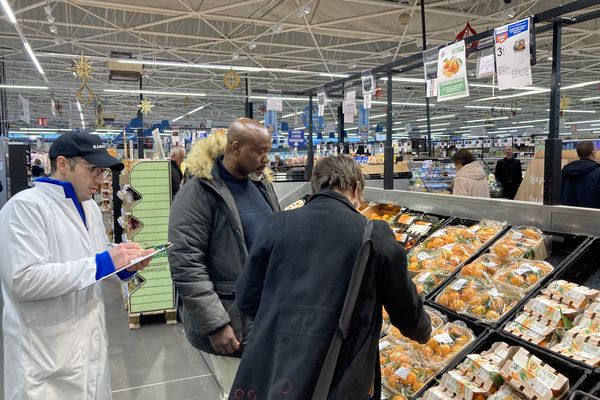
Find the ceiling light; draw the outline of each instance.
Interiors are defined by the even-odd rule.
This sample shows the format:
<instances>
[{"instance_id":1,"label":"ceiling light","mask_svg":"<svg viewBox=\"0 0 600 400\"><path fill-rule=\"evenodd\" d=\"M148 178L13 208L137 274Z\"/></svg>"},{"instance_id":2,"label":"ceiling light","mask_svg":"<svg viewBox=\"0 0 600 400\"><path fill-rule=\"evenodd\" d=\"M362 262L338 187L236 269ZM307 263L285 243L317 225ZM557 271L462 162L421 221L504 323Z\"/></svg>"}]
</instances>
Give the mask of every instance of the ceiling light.
<instances>
[{"instance_id":1,"label":"ceiling light","mask_svg":"<svg viewBox=\"0 0 600 400\"><path fill-rule=\"evenodd\" d=\"M232 55L232 60L238 60L240 57L240 55L238 51L235 51Z\"/></svg>"},{"instance_id":2,"label":"ceiling light","mask_svg":"<svg viewBox=\"0 0 600 400\"><path fill-rule=\"evenodd\" d=\"M41 131L39 132L48 131L71 131L71 129L57 128L19 128L19 130L28 131Z\"/></svg>"},{"instance_id":3,"label":"ceiling light","mask_svg":"<svg viewBox=\"0 0 600 400\"><path fill-rule=\"evenodd\" d=\"M9 5L7 0L0 0L0 2L2 5L11 23L12 22L14 25L17 22L15 16L12 11Z\"/></svg>"},{"instance_id":4,"label":"ceiling light","mask_svg":"<svg viewBox=\"0 0 600 400\"><path fill-rule=\"evenodd\" d=\"M424 107L427 105L424 103L420 103L402 102L392 102L392 105L398 105L411 106ZM387 102L385 101L373 101L370 103L375 104L382 104L387 105ZM430 106L434 106L436 104L434 103L430 103Z\"/></svg>"},{"instance_id":5,"label":"ceiling light","mask_svg":"<svg viewBox=\"0 0 600 400\"><path fill-rule=\"evenodd\" d=\"M280 22L275 25L274 25L272 29L275 34L282 32L283 28L283 24Z\"/></svg>"},{"instance_id":6,"label":"ceiling light","mask_svg":"<svg viewBox=\"0 0 600 400\"><path fill-rule=\"evenodd\" d=\"M52 24L55 22L55 17L51 14L47 14L46 17L47 21Z\"/></svg>"},{"instance_id":7,"label":"ceiling light","mask_svg":"<svg viewBox=\"0 0 600 400\"><path fill-rule=\"evenodd\" d=\"M449 123L442 123L434 124L430 124L430 127L434 127L445 126L451 125L451 123L447 122ZM426 125L419 125L418 128L425 128L428 126Z\"/></svg>"},{"instance_id":8,"label":"ceiling light","mask_svg":"<svg viewBox=\"0 0 600 400\"><path fill-rule=\"evenodd\" d=\"M506 116L502 117L499 117L482 119L466 121L466 123L471 123L484 122L496 120L505 120L509 118Z\"/></svg>"},{"instance_id":9,"label":"ceiling light","mask_svg":"<svg viewBox=\"0 0 600 400\"><path fill-rule=\"evenodd\" d=\"M586 98L580 99L585 102L588 101L600 100L600 96L597 96L593 97Z\"/></svg>"},{"instance_id":10,"label":"ceiling light","mask_svg":"<svg viewBox=\"0 0 600 400\"><path fill-rule=\"evenodd\" d=\"M521 111L523 109L521 108L515 108L498 106L494 107L495 106L477 106L468 105L463 107L470 109L474 109L499 110Z\"/></svg>"},{"instance_id":11,"label":"ceiling light","mask_svg":"<svg viewBox=\"0 0 600 400\"><path fill-rule=\"evenodd\" d=\"M463 126L462 126L458 129L468 129L480 127L492 127L496 125L492 124L481 124L481 125Z\"/></svg>"},{"instance_id":12,"label":"ceiling light","mask_svg":"<svg viewBox=\"0 0 600 400\"><path fill-rule=\"evenodd\" d=\"M49 26L49 30L51 33L55 33L57 32L57 28L56 26L52 24L52 25Z\"/></svg>"},{"instance_id":13,"label":"ceiling light","mask_svg":"<svg viewBox=\"0 0 600 400\"><path fill-rule=\"evenodd\" d=\"M422 78L415 78L397 77L393 77L392 80L393 81L407 82L418 83L425 83L425 80ZM388 77L384 77L380 80L387 81Z\"/></svg>"},{"instance_id":14,"label":"ceiling light","mask_svg":"<svg viewBox=\"0 0 600 400\"><path fill-rule=\"evenodd\" d=\"M570 85L562 87L561 90L567 90L572 89L579 88L591 85L600 84L600 81L588 81L590 82L586 82L575 84Z\"/></svg>"},{"instance_id":15,"label":"ceiling light","mask_svg":"<svg viewBox=\"0 0 600 400\"><path fill-rule=\"evenodd\" d=\"M51 8L50 4L48 4L44 6L44 10L46 14L48 14L52 12L52 6Z\"/></svg>"},{"instance_id":16,"label":"ceiling light","mask_svg":"<svg viewBox=\"0 0 600 400\"><path fill-rule=\"evenodd\" d=\"M257 47L257 42L253 40L248 44L249 49L253 50L254 49Z\"/></svg>"},{"instance_id":17,"label":"ceiling light","mask_svg":"<svg viewBox=\"0 0 600 400\"><path fill-rule=\"evenodd\" d=\"M281 97L281 100L288 101L295 101L308 102L308 97ZM252 99L258 99L262 100L267 99L267 96L248 96ZM331 102L331 99L327 99L327 102Z\"/></svg>"},{"instance_id":18,"label":"ceiling light","mask_svg":"<svg viewBox=\"0 0 600 400\"><path fill-rule=\"evenodd\" d=\"M82 109L79 101L76 101L76 105L79 112L81 113L82 111Z\"/></svg>"},{"instance_id":19,"label":"ceiling light","mask_svg":"<svg viewBox=\"0 0 600 400\"><path fill-rule=\"evenodd\" d=\"M357 68L357 64L356 63L352 63L350 64L349 65L349 69L353 69Z\"/></svg>"},{"instance_id":20,"label":"ceiling light","mask_svg":"<svg viewBox=\"0 0 600 400\"><path fill-rule=\"evenodd\" d=\"M550 89L534 90L530 90L527 87L526 91L519 93L508 95L494 96L473 100L477 102L495 100L506 99L511 98L535 95L542 93L550 92Z\"/></svg>"},{"instance_id":21,"label":"ceiling light","mask_svg":"<svg viewBox=\"0 0 600 400\"><path fill-rule=\"evenodd\" d=\"M195 68L210 69L227 70L234 69L238 71L260 72L266 69L256 67L236 66L223 65L211 64L198 64L181 62L159 61L144 60L124 59L115 60L120 63L133 64L141 64L163 66L167 66L187 68Z\"/></svg>"},{"instance_id":22,"label":"ceiling light","mask_svg":"<svg viewBox=\"0 0 600 400\"><path fill-rule=\"evenodd\" d=\"M303 114L303 111L298 111L300 112L297 112L281 116L281 118L286 118L301 114Z\"/></svg>"},{"instance_id":23,"label":"ceiling light","mask_svg":"<svg viewBox=\"0 0 600 400\"><path fill-rule=\"evenodd\" d=\"M103 92L108 92L124 94L149 94L153 95L176 96L181 96L200 97L204 97L207 95L204 93L182 92L166 92L162 91L142 90L136 90L114 89L104 89Z\"/></svg>"},{"instance_id":24,"label":"ceiling light","mask_svg":"<svg viewBox=\"0 0 600 400\"><path fill-rule=\"evenodd\" d=\"M190 115L199 111L211 104L212 103L209 103L205 104L196 108L196 109L190 111L185 114L178 117L172 120L171 122L176 122L185 117L186 116Z\"/></svg>"},{"instance_id":25,"label":"ceiling light","mask_svg":"<svg viewBox=\"0 0 600 400\"><path fill-rule=\"evenodd\" d=\"M391 56L392 54L390 50L388 49L381 51L380 55L381 55L382 58L386 58Z\"/></svg>"},{"instance_id":26,"label":"ceiling light","mask_svg":"<svg viewBox=\"0 0 600 400\"><path fill-rule=\"evenodd\" d=\"M45 74L41 66L28 42L24 42L24 46L38 71L41 75L45 75Z\"/></svg>"},{"instance_id":27,"label":"ceiling light","mask_svg":"<svg viewBox=\"0 0 600 400\"><path fill-rule=\"evenodd\" d=\"M310 14L311 10L311 8L309 4L304 4L300 6L297 13L299 18L301 18L305 16L306 15Z\"/></svg>"},{"instance_id":28,"label":"ceiling light","mask_svg":"<svg viewBox=\"0 0 600 400\"><path fill-rule=\"evenodd\" d=\"M20 85L0 84L0 88L11 89L22 89L41 90L47 90L50 89L46 86L36 86Z\"/></svg>"},{"instance_id":29,"label":"ceiling light","mask_svg":"<svg viewBox=\"0 0 600 400\"><path fill-rule=\"evenodd\" d=\"M57 45L61 43L61 41L57 36L54 40L54 44Z\"/></svg>"},{"instance_id":30,"label":"ceiling light","mask_svg":"<svg viewBox=\"0 0 600 400\"><path fill-rule=\"evenodd\" d=\"M561 112L566 113L578 113L595 114L596 112L597 111L589 110L580 110L568 109L564 109L566 110L561 110ZM551 110L547 109L546 108L546 112L548 112Z\"/></svg>"},{"instance_id":31,"label":"ceiling light","mask_svg":"<svg viewBox=\"0 0 600 400\"><path fill-rule=\"evenodd\" d=\"M451 118L455 117L455 114L451 114L451 115L440 116L434 117L430 117L430 120L434 120L441 119ZM417 122L425 121L428 119L426 118L416 119Z\"/></svg>"},{"instance_id":32,"label":"ceiling light","mask_svg":"<svg viewBox=\"0 0 600 400\"><path fill-rule=\"evenodd\" d=\"M534 125L523 125L523 126L516 127L520 129L525 128L532 128L536 126ZM499 130L511 130L515 129L515 127L500 127Z\"/></svg>"},{"instance_id":33,"label":"ceiling light","mask_svg":"<svg viewBox=\"0 0 600 400\"><path fill-rule=\"evenodd\" d=\"M491 88L498 89L498 86L494 85L486 84L473 83L469 83L469 87L487 88Z\"/></svg>"},{"instance_id":34,"label":"ceiling light","mask_svg":"<svg viewBox=\"0 0 600 400\"><path fill-rule=\"evenodd\" d=\"M513 124L528 124L538 122L548 122L548 119L542 119L538 120L524 121L513 122Z\"/></svg>"},{"instance_id":35,"label":"ceiling light","mask_svg":"<svg viewBox=\"0 0 600 400\"><path fill-rule=\"evenodd\" d=\"M600 120L588 120L586 121L579 121L567 122L564 124L569 125L580 124L589 123L600 122Z\"/></svg>"},{"instance_id":36,"label":"ceiling light","mask_svg":"<svg viewBox=\"0 0 600 400\"><path fill-rule=\"evenodd\" d=\"M319 73L319 76L330 77L347 78L350 76L346 74L332 73Z\"/></svg>"}]
</instances>

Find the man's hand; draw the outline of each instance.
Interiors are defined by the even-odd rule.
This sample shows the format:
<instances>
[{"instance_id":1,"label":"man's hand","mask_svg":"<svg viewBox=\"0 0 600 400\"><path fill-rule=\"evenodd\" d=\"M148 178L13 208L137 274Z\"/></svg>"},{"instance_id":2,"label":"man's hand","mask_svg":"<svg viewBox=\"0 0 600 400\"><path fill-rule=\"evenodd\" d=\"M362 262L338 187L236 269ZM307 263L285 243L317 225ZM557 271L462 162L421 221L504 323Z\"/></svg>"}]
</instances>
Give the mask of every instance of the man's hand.
<instances>
[{"instance_id":1,"label":"man's hand","mask_svg":"<svg viewBox=\"0 0 600 400\"><path fill-rule=\"evenodd\" d=\"M136 243L130 242L119 244L109 250L109 254L116 269L119 269L125 267L135 259L151 253L153 249L144 250ZM149 258L127 269L130 271L136 271L145 268L149 263L151 259Z\"/></svg>"},{"instance_id":2,"label":"man's hand","mask_svg":"<svg viewBox=\"0 0 600 400\"><path fill-rule=\"evenodd\" d=\"M212 346L216 353L224 355L233 353L239 349L240 345L238 341L235 336L233 328L228 324L223 327L215 332L209 335L209 339Z\"/></svg>"}]
</instances>

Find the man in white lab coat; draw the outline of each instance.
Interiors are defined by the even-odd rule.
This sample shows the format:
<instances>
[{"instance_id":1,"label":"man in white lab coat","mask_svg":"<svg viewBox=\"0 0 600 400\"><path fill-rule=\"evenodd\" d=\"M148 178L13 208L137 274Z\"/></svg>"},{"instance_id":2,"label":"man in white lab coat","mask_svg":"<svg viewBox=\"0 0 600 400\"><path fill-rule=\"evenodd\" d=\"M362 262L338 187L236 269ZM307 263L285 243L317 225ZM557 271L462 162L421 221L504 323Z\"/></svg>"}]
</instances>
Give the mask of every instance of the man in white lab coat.
<instances>
[{"instance_id":1,"label":"man in white lab coat","mask_svg":"<svg viewBox=\"0 0 600 400\"><path fill-rule=\"evenodd\" d=\"M0 278L4 303L3 318L4 346L4 399L9 400L42 399L46 400L87 399L103 400L111 398L110 374L108 368L108 349L104 306L100 284L80 289L129 264L133 260L148 253L134 243L124 243L108 250L107 238L99 209L92 197L102 180L104 169L123 170L123 164L109 155L98 136L84 133L65 133L54 142L49 151L51 163L51 178L39 178L33 188L17 193L0 211ZM136 271L149 264L147 259L117 274L122 279L130 279Z\"/></svg>"}]
</instances>

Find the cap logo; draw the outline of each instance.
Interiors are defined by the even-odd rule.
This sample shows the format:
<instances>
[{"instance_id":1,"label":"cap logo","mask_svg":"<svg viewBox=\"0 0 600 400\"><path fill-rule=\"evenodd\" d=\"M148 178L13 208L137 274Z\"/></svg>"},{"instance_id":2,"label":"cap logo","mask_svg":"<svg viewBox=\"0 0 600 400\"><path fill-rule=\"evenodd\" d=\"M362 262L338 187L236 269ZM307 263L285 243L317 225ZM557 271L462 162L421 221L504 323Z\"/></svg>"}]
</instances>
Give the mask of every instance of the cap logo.
<instances>
[{"instance_id":1,"label":"cap logo","mask_svg":"<svg viewBox=\"0 0 600 400\"><path fill-rule=\"evenodd\" d=\"M96 149L103 149L107 148L103 145L98 145L97 144L93 145L93 148Z\"/></svg>"}]
</instances>

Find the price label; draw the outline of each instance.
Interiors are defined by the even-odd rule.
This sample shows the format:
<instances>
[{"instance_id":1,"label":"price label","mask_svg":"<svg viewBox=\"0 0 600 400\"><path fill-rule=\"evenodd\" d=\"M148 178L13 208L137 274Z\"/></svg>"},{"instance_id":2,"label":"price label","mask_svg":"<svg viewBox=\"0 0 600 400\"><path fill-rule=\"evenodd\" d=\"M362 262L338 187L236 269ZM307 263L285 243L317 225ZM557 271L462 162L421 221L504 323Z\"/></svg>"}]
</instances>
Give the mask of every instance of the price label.
<instances>
[{"instance_id":1,"label":"price label","mask_svg":"<svg viewBox=\"0 0 600 400\"><path fill-rule=\"evenodd\" d=\"M417 279L418 284L419 283L422 283L426 281L432 274L433 273L429 272L429 271L422 274L421 273Z\"/></svg>"},{"instance_id":2,"label":"price label","mask_svg":"<svg viewBox=\"0 0 600 400\"><path fill-rule=\"evenodd\" d=\"M380 351L385 349L386 348L390 346L390 342L386 340L379 343L379 349Z\"/></svg>"},{"instance_id":3,"label":"price label","mask_svg":"<svg viewBox=\"0 0 600 400\"><path fill-rule=\"evenodd\" d=\"M489 268L494 268L498 266L498 264L492 261L486 261L488 262L483 262L482 264Z\"/></svg>"},{"instance_id":4,"label":"price label","mask_svg":"<svg viewBox=\"0 0 600 400\"><path fill-rule=\"evenodd\" d=\"M520 240L523 236L524 235L520 232L514 232L512 236L513 240Z\"/></svg>"},{"instance_id":5,"label":"price label","mask_svg":"<svg viewBox=\"0 0 600 400\"><path fill-rule=\"evenodd\" d=\"M433 337L435 341L436 341L441 344L450 344L454 342L454 341L451 336L447 333L442 333L437 335L436 335Z\"/></svg>"},{"instance_id":6,"label":"price label","mask_svg":"<svg viewBox=\"0 0 600 400\"><path fill-rule=\"evenodd\" d=\"M468 281L466 280L468 279L458 279L450 286L452 290L459 291L465 287Z\"/></svg>"},{"instance_id":7,"label":"price label","mask_svg":"<svg viewBox=\"0 0 600 400\"><path fill-rule=\"evenodd\" d=\"M410 368L402 367L395 371L394 374L400 377L401 379L406 380L411 371L411 369Z\"/></svg>"},{"instance_id":8,"label":"price label","mask_svg":"<svg viewBox=\"0 0 600 400\"><path fill-rule=\"evenodd\" d=\"M427 259L432 258L432 254L425 252L420 252L417 256L417 258L421 261L423 261Z\"/></svg>"},{"instance_id":9,"label":"price label","mask_svg":"<svg viewBox=\"0 0 600 400\"><path fill-rule=\"evenodd\" d=\"M567 296L576 301L577 302L581 302L585 300L585 294L581 293L578 289L579 288L572 288L567 292Z\"/></svg>"},{"instance_id":10,"label":"price label","mask_svg":"<svg viewBox=\"0 0 600 400\"><path fill-rule=\"evenodd\" d=\"M446 234L445 233L443 230L439 230L435 232L430 236L433 238L440 237Z\"/></svg>"},{"instance_id":11,"label":"price label","mask_svg":"<svg viewBox=\"0 0 600 400\"><path fill-rule=\"evenodd\" d=\"M513 272L518 275L523 275L527 274L531 272L535 272L534 269L534 267L529 264L522 264Z\"/></svg>"},{"instance_id":12,"label":"price label","mask_svg":"<svg viewBox=\"0 0 600 400\"><path fill-rule=\"evenodd\" d=\"M448 251L452 251L453 247L454 249L455 244L453 243L445 245L441 248Z\"/></svg>"},{"instance_id":13,"label":"price label","mask_svg":"<svg viewBox=\"0 0 600 400\"><path fill-rule=\"evenodd\" d=\"M496 289L498 288L493 288L489 291L489 295L493 297L499 297L503 295Z\"/></svg>"}]
</instances>

